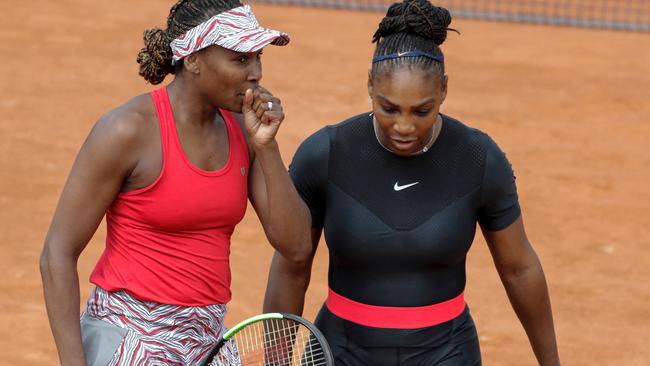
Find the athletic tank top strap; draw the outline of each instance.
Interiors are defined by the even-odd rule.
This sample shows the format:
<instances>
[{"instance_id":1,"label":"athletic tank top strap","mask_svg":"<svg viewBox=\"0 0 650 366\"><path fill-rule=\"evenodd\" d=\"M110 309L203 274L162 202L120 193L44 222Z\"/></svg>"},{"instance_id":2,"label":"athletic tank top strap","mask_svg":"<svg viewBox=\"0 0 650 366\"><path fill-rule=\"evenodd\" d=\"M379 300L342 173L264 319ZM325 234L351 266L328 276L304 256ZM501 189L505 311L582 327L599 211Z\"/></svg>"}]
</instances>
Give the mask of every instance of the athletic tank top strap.
<instances>
[{"instance_id":1,"label":"athletic tank top strap","mask_svg":"<svg viewBox=\"0 0 650 366\"><path fill-rule=\"evenodd\" d=\"M242 130L242 128L232 112L228 110L223 109L219 109L220 114L224 120L226 124L228 132L229 140L231 144L231 149L229 150L233 151L232 146L233 145L241 146L244 148L243 150L246 160L246 161L250 162L250 158L248 148L248 143L244 135L245 131ZM232 152L230 153L232 157Z\"/></svg>"},{"instance_id":2,"label":"athletic tank top strap","mask_svg":"<svg viewBox=\"0 0 650 366\"><path fill-rule=\"evenodd\" d=\"M162 154L162 169L164 172L164 167L168 153L169 145L169 134L170 128L175 128L174 122L173 113L167 92L167 88L163 87L155 90L150 93L152 99L157 113L161 140Z\"/></svg>"}]
</instances>

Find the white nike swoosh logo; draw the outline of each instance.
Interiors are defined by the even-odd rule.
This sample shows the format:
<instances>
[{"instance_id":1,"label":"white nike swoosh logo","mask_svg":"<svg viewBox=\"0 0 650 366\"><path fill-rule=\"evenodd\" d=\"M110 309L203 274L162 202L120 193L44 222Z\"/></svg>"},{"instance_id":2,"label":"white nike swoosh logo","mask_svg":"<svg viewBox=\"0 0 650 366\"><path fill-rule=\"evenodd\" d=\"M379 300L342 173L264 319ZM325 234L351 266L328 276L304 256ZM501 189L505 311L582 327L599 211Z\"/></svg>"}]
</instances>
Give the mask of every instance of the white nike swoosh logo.
<instances>
[{"instance_id":1,"label":"white nike swoosh logo","mask_svg":"<svg viewBox=\"0 0 650 366\"><path fill-rule=\"evenodd\" d=\"M397 181L393 187L395 191L400 191L407 188L411 187L419 183L420 182L416 182L400 186L398 183Z\"/></svg>"}]
</instances>

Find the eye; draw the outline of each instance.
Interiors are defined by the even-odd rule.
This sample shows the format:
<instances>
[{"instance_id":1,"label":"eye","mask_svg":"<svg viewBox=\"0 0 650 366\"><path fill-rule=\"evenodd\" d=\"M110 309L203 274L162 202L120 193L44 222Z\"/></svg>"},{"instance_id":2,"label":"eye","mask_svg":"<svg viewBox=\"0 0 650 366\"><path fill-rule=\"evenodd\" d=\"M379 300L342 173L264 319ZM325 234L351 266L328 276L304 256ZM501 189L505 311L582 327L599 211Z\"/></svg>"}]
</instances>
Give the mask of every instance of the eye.
<instances>
[{"instance_id":1,"label":"eye","mask_svg":"<svg viewBox=\"0 0 650 366\"><path fill-rule=\"evenodd\" d=\"M415 114L419 116L426 116L432 111L430 110L418 110L414 112L416 113Z\"/></svg>"},{"instance_id":2,"label":"eye","mask_svg":"<svg viewBox=\"0 0 650 366\"><path fill-rule=\"evenodd\" d=\"M237 62L238 62L242 64L244 64L248 61L248 57L244 55L237 57Z\"/></svg>"},{"instance_id":3,"label":"eye","mask_svg":"<svg viewBox=\"0 0 650 366\"><path fill-rule=\"evenodd\" d=\"M397 110L395 108L388 106L381 105L382 110L386 113L391 114L396 112Z\"/></svg>"}]
</instances>

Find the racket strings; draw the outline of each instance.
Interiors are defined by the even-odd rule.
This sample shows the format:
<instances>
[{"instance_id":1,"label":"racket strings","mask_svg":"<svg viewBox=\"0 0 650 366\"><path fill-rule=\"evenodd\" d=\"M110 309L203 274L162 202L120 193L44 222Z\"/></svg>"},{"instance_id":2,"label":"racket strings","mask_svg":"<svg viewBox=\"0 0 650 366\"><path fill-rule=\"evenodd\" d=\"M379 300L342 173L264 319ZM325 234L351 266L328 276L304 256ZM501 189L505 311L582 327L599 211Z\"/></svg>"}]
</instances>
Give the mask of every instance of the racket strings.
<instances>
[{"instance_id":1,"label":"racket strings","mask_svg":"<svg viewBox=\"0 0 650 366\"><path fill-rule=\"evenodd\" d=\"M228 347L223 347L220 353L225 353L217 358L231 363L217 363L217 365L268 366L317 366L326 364L326 356L322 346L318 340L307 327L288 319L268 319L248 326L238 333L228 342Z\"/></svg>"}]
</instances>

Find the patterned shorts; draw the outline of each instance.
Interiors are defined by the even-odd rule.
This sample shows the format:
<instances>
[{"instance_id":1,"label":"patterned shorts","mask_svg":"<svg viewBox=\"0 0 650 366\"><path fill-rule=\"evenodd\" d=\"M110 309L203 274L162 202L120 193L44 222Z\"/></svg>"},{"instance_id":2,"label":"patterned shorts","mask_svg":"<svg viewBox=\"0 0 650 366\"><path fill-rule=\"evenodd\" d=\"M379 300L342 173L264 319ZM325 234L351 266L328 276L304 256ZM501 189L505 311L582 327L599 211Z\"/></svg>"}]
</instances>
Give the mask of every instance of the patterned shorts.
<instances>
[{"instance_id":1,"label":"patterned shorts","mask_svg":"<svg viewBox=\"0 0 650 366\"><path fill-rule=\"evenodd\" d=\"M227 309L225 304L191 307L154 303L139 300L124 291L109 292L97 287L91 293L86 309L81 317L82 336L88 365L96 366L151 365L169 366L174 365L199 365L212 349L225 331L223 320Z\"/></svg>"}]
</instances>

